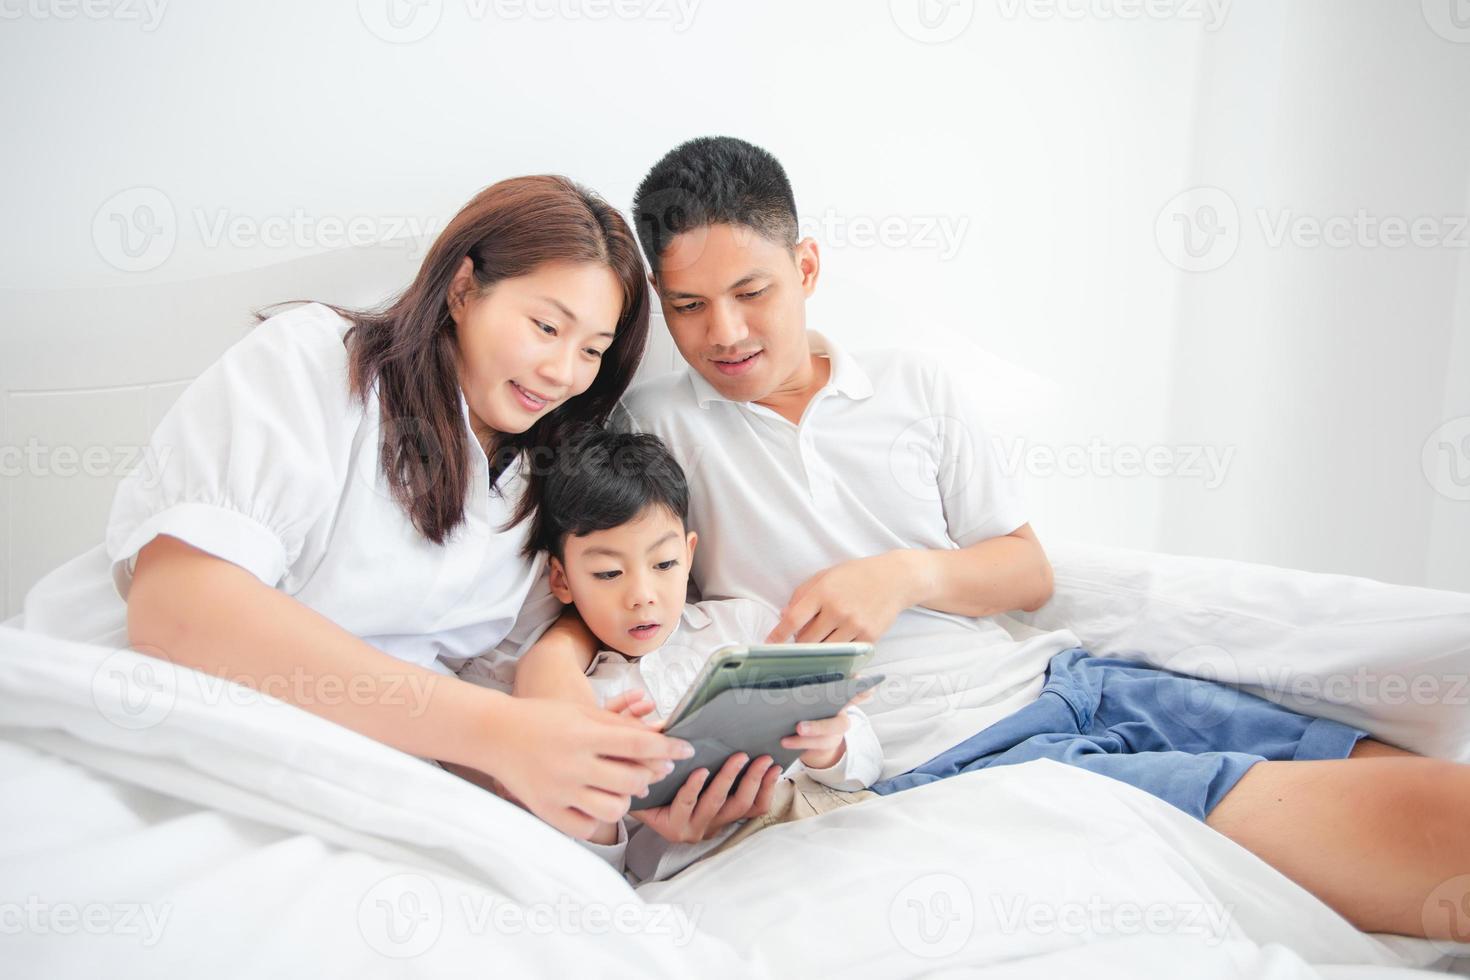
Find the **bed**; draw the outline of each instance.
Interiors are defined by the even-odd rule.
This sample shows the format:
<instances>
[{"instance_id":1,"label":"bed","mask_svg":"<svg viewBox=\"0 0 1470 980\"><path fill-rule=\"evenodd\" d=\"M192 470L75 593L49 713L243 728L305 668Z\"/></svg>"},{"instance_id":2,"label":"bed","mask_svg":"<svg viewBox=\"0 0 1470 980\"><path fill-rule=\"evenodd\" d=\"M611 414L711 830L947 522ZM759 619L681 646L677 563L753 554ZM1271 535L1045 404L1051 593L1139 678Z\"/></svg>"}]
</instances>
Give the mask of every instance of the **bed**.
<instances>
[{"instance_id":1,"label":"bed","mask_svg":"<svg viewBox=\"0 0 1470 980\"><path fill-rule=\"evenodd\" d=\"M1328 977L1422 976L1427 969L1470 974L1470 946L1363 934L1254 856L1148 795L1095 775L1044 762L972 774L767 831L671 880L634 889L587 852L518 809L440 770L262 694L121 650L64 642L16 628L29 582L99 540L123 451L140 445L176 392L248 326L248 310L285 297L371 303L409 275L418 257L413 246L378 246L303 259L220 279L87 291L17 293L7 300L16 356L0 362L0 444L107 448L111 469L70 477L53 461L4 480L6 625L0 628L0 959L14 976L316 975L711 976L911 976L982 971L988 976ZM1056 598L1036 613L1001 621L1013 630L1070 627L1091 649L1238 684L1302 710L1363 726L1388 741L1435 756L1470 762L1470 596L1248 564L1047 541L1056 571ZM676 355L657 322L645 373L674 369ZM105 309L110 330L81 329Z\"/></svg>"}]
</instances>

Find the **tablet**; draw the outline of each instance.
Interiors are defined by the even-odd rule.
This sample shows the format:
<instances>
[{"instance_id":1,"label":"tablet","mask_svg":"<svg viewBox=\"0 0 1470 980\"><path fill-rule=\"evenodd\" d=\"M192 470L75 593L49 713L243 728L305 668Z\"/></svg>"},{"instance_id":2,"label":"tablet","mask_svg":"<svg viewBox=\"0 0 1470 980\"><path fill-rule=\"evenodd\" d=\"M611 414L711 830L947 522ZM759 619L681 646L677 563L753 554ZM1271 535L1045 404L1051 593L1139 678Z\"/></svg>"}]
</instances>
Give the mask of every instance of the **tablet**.
<instances>
[{"instance_id":1,"label":"tablet","mask_svg":"<svg viewBox=\"0 0 1470 980\"><path fill-rule=\"evenodd\" d=\"M651 787L648 797L632 799L630 811L668 805L695 769L706 768L714 775L730 755L743 751L751 760L768 754L782 770L798 759L802 750L783 748L780 740L795 733L798 722L831 717L856 695L883 682L883 675L853 677L856 670L872 656L872 644L786 644L767 646L725 648L713 656L670 717L664 733L688 741L696 751L691 758L677 762L673 771Z\"/></svg>"},{"instance_id":2,"label":"tablet","mask_svg":"<svg viewBox=\"0 0 1470 980\"><path fill-rule=\"evenodd\" d=\"M835 675L842 678L852 677L874 654L874 646L869 643L791 643L785 644L730 645L719 649L702 667L685 695L667 718L665 730L678 724L724 690L736 687L755 687L765 682Z\"/></svg>"}]
</instances>

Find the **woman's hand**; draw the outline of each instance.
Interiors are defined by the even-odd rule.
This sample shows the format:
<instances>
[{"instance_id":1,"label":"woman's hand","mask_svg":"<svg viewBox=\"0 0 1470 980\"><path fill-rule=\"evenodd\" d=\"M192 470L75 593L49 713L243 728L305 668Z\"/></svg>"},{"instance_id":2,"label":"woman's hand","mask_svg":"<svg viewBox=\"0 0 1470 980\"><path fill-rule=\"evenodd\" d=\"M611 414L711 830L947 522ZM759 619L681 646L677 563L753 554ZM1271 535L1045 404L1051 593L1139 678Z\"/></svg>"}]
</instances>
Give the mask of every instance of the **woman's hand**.
<instances>
[{"instance_id":1,"label":"woman's hand","mask_svg":"<svg viewBox=\"0 0 1470 980\"><path fill-rule=\"evenodd\" d=\"M783 748L803 750L799 760L809 769L827 769L837 764L845 753L846 736L851 724L846 708L855 707L871 699L874 690L868 689L855 696L831 718L799 722L795 733L782 739L781 744Z\"/></svg>"},{"instance_id":2,"label":"woman's hand","mask_svg":"<svg viewBox=\"0 0 1470 980\"><path fill-rule=\"evenodd\" d=\"M487 762L477 767L494 776L510 794L541 819L572 836L585 839L595 833L600 823L610 823L624 817L633 796L646 794L649 786L673 769L673 760L691 757L693 746L654 731L637 718L614 713L627 705L614 698L615 711L540 699L505 698L485 732L481 753Z\"/></svg>"},{"instance_id":3,"label":"woman's hand","mask_svg":"<svg viewBox=\"0 0 1470 980\"><path fill-rule=\"evenodd\" d=\"M743 752L729 757L713 780L709 780L709 770L701 768L692 772L672 802L665 806L635 812L631 815L670 842L693 843L713 836L728 824L767 812L775 785L780 775L781 767L775 766L770 756L761 756L752 762L732 794L731 790L748 758Z\"/></svg>"},{"instance_id":4,"label":"woman's hand","mask_svg":"<svg viewBox=\"0 0 1470 980\"><path fill-rule=\"evenodd\" d=\"M643 690L631 689L616 695L602 707L622 717L633 718L645 718L655 710L655 704ZM598 823L587 839L595 844L608 845L615 844L619 838L618 821ZM664 723L644 721L651 730L661 730ZM646 793L637 794L643 797Z\"/></svg>"}]
</instances>

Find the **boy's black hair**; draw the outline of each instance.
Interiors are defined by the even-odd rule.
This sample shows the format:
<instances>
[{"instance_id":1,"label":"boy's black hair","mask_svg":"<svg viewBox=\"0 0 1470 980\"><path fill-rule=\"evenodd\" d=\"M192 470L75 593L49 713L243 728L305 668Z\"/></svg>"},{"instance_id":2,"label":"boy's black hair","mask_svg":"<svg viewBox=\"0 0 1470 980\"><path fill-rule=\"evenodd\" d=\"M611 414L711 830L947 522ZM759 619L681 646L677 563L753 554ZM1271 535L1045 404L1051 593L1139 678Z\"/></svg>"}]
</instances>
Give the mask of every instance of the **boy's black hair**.
<instances>
[{"instance_id":1,"label":"boy's black hair","mask_svg":"<svg viewBox=\"0 0 1470 980\"><path fill-rule=\"evenodd\" d=\"M543 482L543 492L531 524L528 551L545 551L562 560L568 535L580 536L632 522L650 506L662 506L688 527L688 488L684 471L657 436L586 426L577 429L557 450L554 464Z\"/></svg>"},{"instance_id":2,"label":"boy's black hair","mask_svg":"<svg viewBox=\"0 0 1470 980\"><path fill-rule=\"evenodd\" d=\"M655 276L660 272L660 258L676 235L712 224L730 224L748 227L772 241L793 249L798 239L798 218L791 185L781 164L768 151L735 137L699 137L681 144L656 163L638 186L633 203L634 225L646 258Z\"/></svg>"}]
</instances>

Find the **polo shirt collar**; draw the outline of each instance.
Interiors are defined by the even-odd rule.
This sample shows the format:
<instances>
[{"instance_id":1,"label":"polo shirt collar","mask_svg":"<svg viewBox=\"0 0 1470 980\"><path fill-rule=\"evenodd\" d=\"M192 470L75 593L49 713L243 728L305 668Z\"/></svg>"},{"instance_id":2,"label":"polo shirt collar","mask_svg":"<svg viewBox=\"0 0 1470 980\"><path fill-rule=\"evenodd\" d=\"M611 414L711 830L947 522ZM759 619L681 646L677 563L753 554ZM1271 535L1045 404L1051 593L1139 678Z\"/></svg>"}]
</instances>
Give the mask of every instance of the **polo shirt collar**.
<instances>
[{"instance_id":1,"label":"polo shirt collar","mask_svg":"<svg viewBox=\"0 0 1470 980\"><path fill-rule=\"evenodd\" d=\"M871 381L858 363L840 347L817 331L807 330L811 353L827 356L831 363L831 373L826 386L853 400L861 400L871 396L873 392ZM741 404L725 397L698 372L691 365L687 370L699 408L707 408L712 402L729 402Z\"/></svg>"},{"instance_id":2,"label":"polo shirt collar","mask_svg":"<svg viewBox=\"0 0 1470 980\"><path fill-rule=\"evenodd\" d=\"M681 618L691 629L698 630L707 627L712 622L710 617L696 602L686 601Z\"/></svg>"}]
</instances>

